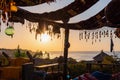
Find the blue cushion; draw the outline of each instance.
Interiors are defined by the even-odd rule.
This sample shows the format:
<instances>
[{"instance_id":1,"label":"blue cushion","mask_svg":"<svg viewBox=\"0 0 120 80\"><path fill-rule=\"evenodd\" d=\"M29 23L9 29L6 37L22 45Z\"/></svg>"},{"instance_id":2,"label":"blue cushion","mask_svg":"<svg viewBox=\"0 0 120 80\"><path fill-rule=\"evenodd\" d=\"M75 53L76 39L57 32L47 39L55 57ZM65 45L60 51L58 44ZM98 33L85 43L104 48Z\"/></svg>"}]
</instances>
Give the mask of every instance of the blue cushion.
<instances>
[{"instance_id":1,"label":"blue cushion","mask_svg":"<svg viewBox=\"0 0 120 80\"><path fill-rule=\"evenodd\" d=\"M98 72L100 71L96 71L92 73L92 77L93 76L99 80L111 80L112 76L112 75L106 73Z\"/></svg>"}]
</instances>

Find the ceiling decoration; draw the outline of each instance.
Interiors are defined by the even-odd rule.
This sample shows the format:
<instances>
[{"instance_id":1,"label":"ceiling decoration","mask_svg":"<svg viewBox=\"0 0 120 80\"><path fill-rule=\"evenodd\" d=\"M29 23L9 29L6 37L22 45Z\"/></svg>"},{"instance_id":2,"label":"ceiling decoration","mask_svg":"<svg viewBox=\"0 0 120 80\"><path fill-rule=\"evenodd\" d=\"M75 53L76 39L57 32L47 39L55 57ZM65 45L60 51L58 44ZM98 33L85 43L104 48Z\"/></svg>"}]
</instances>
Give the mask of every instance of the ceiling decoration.
<instances>
[{"instance_id":1,"label":"ceiling decoration","mask_svg":"<svg viewBox=\"0 0 120 80\"><path fill-rule=\"evenodd\" d=\"M101 42L102 38L103 38L107 37L105 38L110 37L111 38L115 37L116 39L116 35L114 34L114 30L106 29L98 29L96 30L91 30L93 31L89 30L80 30L79 35L79 40L86 40L86 42L89 41L93 41L91 43L93 44L97 42Z\"/></svg>"},{"instance_id":2,"label":"ceiling decoration","mask_svg":"<svg viewBox=\"0 0 120 80\"><path fill-rule=\"evenodd\" d=\"M27 20L31 22L38 22L37 28L35 29L36 33L35 39L36 38L37 40L37 35L40 34L40 36L43 31L43 34L46 30L48 32L46 33L52 36L54 35L52 35L53 33L56 34L60 34L60 31L61 25L64 29L64 25L62 24L57 23L53 22L56 20L61 20L68 19L72 17L81 13L86 10L98 1L99 0L90 0L92 1L86 0L75 0L75 1L62 9L58 10L53 12L40 14L36 13L32 13L26 10L19 8L18 8L17 12L14 13L13 11L12 15L11 19L10 17L8 21L11 22L21 22L23 25L25 22L25 20ZM50 26L52 22L53 30L52 28L52 33L51 33L51 29L48 28L49 24ZM35 30L33 29L34 27L29 25L30 31ZM60 35L57 36L60 37ZM42 26L45 25L44 27ZM9 13L8 15L10 15Z\"/></svg>"},{"instance_id":3,"label":"ceiling decoration","mask_svg":"<svg viewBox=\"0 0 120 80\"><path fill-rule=\"evenodd\" d=\"M18 11L17 10L17 6L15 5L16 3L12 0L0 0L0 17L4 23L5 22L8 20L6 19L11 17L11 13L14 12ZM9 15L10 16L7 15L8 13Z\"/></svg>"},{"instance_id":4,"label":"ceiling decoration","mask_svg":"<svg viewBox=\"0 0 120 80\"><path fill-rule=\"evenodd\" d=\"M58 23L54 21L59 20L63 20L68 19L77 15L83 12L89 8L97 2L99 0L76 0L67 6L63 8L52 12L39 14L40 13L33 13L23 9L19 8L18 8L17 12L12 12L12 16L10 17L8 21L11 22L19 22L23 24L25 23L25 20L27 20L31 22L31 24L35 22L39 23L38 24L36 28L35 28L30 26L30 31L32 31L34 29L35 32L36 30L36 35L39 34L41 34L42 31L43 33L45 28L48 32L49 35L51 31L49 30L52 30L48 28L49 25L52 25L53 27L52 31L53 31L54 34L60 32L60 28L65 28L64 24L62 23ZM119 28L120 26L120 17L119 19L120 13L120 9L119 4L120 6L120 1L118 0L112 0L107 6L105 9L105 10L100 11L99 13L92 17L86 20L78 22L79 23L69 23L66 25L70 28L68 29L79 30L91 30L100 28L104 26L114 27L115 28ZM36 3L32 5L38 4L51 1L56 1L54 0L35 0L37 1L27 0L15 0L16 4L16 5L21 6L27 6L31 5L33 4L30 4L28 5L29 1L34 3ZM22 2L26 3L25 5L21 5L23 4ZM43 30L43 25L45 25L44 29ZM11 15L9 12L8 15ZM20 1L20 3L18 2Z\"/></svg>"},{"instance_id":5,"label":"ceiling decoration","mask_svg":"<svg viewBox=\"0 0 120 80\"><path fill-rule=\"evenodd\" d=\"M89 8L97 2L99 0L75 0L74 2L63 8L55 11L53 12L40 14L36 13L32 13L28 11L18 8L17 12L13 12L12 11L12 16L10 12L9 14L8 12L8 16L10 16L8 21L13 22L20 22L24 24L25 22L25 20L27 20L31 22L39 22L35 30L34 26L29 25L30 31L32 30L32 29L36 31L36 39L38 34L45 33L47 30L47 34L51 35L54 31L54 34L58 34L60 32L60 28L66 28L67 25L68 27L65 31L65 36L64 53L64 67L63 71L64 75L64 79L67 80L66 78L67 72L67 61L68 49L70 45L68 41L69 41L69 29L80 30L91 30L100 28L106 25L106 26L115 27L119 28L120 26L120 0L112 0L111 2L106 8L105 12L103 11L102 11L96 15L86 20L78 22L79 23L68 24L70 23L64 24L55 22L53 21L60 20L64 21L69 19L81 13ZM89 40L91 35L92 39L92 44L98 40L101 41L100 38L103 36L111 37L113 36L113 32L112 30L110 31L106 30L108 31L103 30L105 31L98 31L90 33L90 32L85 31L79 34L79 38L80 40L83 39L83 34L84 36L84 40L85 38L87 42L88 38ZM53 0L15 0L17 6L31 6L39 4L46 2L55 1ZM14 34L14 28L9 27L8 29L12 30L10 33L10 37L11 36L14 36L12 34ZM118 28L115 33L117 36L118 38L120 30ZM50 28L47 26L52 25L53 27L54 28ZM7 33L9 36L9 32L10 31L6 31ZM3 13L2 16L3 17L4 17ZM50 32L53 31L52 33ZM0 9L1 11L1 7ZM0 15L1 17L1 13Z\"/></svg>"},{"instance_id":6,"label":"ceiling decoration","mask_svg":"<svg viewBox=\"0 0 120 80\"><path fill-rule=\"evenodd\" d=\"M75 0L74 2L63 8L53 12L40 14L36 13L32 13L23 9L20 9L20 7L16 13L13 13L13 14L9 21L16 21L17 22L18 21L23 22L25 18L26 19L29 21L34 22L38 22L42 20L52 20L50 21L61 20L68 19L81 13L89 8L99 0ZM21 20L23 21L20 21Z\"/></svg>"}]
</instances>

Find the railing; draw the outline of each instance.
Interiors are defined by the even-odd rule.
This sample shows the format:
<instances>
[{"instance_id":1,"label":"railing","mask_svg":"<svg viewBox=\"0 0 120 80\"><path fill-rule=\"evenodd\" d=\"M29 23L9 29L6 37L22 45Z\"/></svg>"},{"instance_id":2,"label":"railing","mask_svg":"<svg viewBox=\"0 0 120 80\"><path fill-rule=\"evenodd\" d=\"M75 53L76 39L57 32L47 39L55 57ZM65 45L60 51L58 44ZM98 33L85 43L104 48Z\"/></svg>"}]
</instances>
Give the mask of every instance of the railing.
<instances>
[{"instance_id":1,"label":"railing","mask_svg":"<svg viewBox=\"0 0 120 80\"><path fill-rule=\"evenodd\" d=\"M35 69L40 70L42 69L46 71L47 72L49 68L50 68L53 73L54 68L57 66L59 72L59 66L61 66L57 63L52 63L54 64L49 64L37 66L34 66Z\"/></svg>"},{"instance_id":2,"label":"railing","mask_svg":"<svg viewBox=\"0 0 120 80\"><path fill-rule=\"evenodd\" d=\"M111 73L115 73L119 71L120 71L120 64L108 64L94 63L88 63L87 62L86 67L87 72L92 72L93 67L96 67L97 69L98 70L104 72L105 69L109 70Z\"/></svg>"}]
</instances>

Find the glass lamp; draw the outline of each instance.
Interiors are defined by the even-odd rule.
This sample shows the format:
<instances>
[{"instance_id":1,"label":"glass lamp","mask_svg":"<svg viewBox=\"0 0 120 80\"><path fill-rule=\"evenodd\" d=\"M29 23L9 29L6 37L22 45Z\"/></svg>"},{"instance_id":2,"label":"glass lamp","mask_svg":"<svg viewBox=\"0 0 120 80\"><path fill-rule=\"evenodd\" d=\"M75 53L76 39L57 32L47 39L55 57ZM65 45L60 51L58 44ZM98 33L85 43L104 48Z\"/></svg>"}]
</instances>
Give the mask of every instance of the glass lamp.
<instances>
[{"instance_id":1,"label":"glass lamp","mask_svg":"<svg viewBox=\"0 0 120 80\"><path fill-rule=\"evenodd\" d=\"M14 31L14 28L11 26L7 27L5 30L5 34L9 36L13 37L15 29Z\"/></svg>"}]
</instances>

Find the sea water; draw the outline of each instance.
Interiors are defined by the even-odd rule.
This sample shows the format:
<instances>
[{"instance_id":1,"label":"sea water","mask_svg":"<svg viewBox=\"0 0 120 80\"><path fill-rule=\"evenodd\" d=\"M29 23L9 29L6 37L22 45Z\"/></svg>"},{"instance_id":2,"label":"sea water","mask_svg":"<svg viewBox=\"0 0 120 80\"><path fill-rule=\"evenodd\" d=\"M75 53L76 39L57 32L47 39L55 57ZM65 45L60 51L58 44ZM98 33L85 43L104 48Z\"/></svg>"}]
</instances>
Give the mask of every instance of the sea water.
<instances>
[{"instance_id":1,"label":"sea water","mask_svg":"<svg viewBox=\"0 0 120 80\"><path fill-rule=\"evenodd\" d=\"M101 51L69 51L68 53L68 57L70 57L77 60L78 61L85 60L89 61L87 60L93 60L93 56L94 57L99 54L100 54ZM49 52L50 58L52 59L56 57L63 56L64 54L64 52L62 51L51 51L53 52ZM116 55L119 59L120 57L120 51L111 52L107 51L104 51L105 53L111 56L112 56Z\"/></svg>"}]
</instances>

